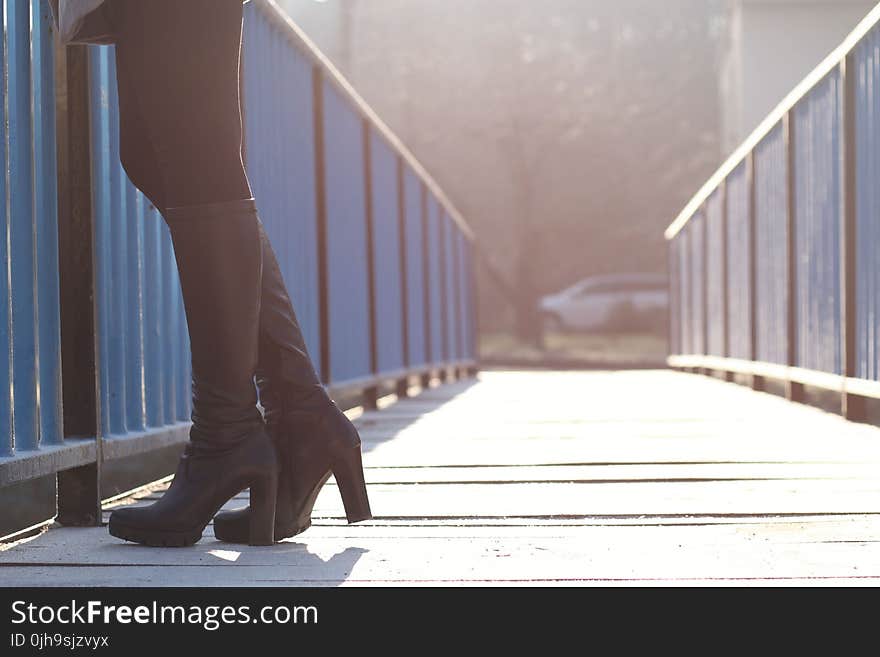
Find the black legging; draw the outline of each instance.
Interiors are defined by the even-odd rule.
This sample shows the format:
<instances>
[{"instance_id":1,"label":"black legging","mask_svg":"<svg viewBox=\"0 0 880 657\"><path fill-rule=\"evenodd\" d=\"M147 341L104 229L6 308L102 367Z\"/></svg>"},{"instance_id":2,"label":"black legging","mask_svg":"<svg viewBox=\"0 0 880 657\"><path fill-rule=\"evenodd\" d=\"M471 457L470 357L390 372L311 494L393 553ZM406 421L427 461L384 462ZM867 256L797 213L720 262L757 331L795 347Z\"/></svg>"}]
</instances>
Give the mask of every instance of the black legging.
<instances>
[{"instance_id":1,"label":"black legging","mask_svg":"<svg viewBox=\"0 0 880 657\"><path fill-rule=\"evenodd\" d=\"M116 49L117 78L119 91L121 160L132 182L162 211L166 208L251 198L251 191L241 158L242 132L239 90L239 77L242 12L242 0L109 0L106 11L119 37Z\"/></svg>"},{"instance_id":2,"label":"black legging","mask_svg":"<svg viewBox=\"0 0 880 657\"><path fill-rule=\"evenodd\" d=\"M242 126L239 84L242 17L242 0L109 0L104 8L118 35L116 58L120 116L120 146L122 163L131 180L163 214L167 208L247 199L253 195L241 160ZM268 238L260 227L263 251L258 370L256 374L264 407L282 384L289 396L306 395L319 383Z\"/></svg>"}]
</instances>

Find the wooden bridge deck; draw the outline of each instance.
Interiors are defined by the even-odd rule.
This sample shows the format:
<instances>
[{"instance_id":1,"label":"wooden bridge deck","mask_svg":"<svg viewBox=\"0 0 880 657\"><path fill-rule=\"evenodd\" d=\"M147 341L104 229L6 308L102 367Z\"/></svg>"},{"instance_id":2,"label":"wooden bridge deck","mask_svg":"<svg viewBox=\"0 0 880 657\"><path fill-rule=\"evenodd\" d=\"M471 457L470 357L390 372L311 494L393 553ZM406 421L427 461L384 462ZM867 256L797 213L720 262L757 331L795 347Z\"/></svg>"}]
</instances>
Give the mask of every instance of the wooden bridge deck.
<instances>
[{"instance_id":1,"label":"wooden bridge deck","mask_svg":"<svg viewBox=\"0 0 880 657\"><path fill-rule=\"evenodd\" d=\"M350 527L344 524L336 487L328 483L316 505L314 526L301 536L269 548L244 548L217 542L209 531L195 548L154 549L121 543L102 529L55 529L0 551L0 585L163 586L413 585L630 584L878 584L880 580L880 429L849 423L834 415L720 381L666 371L619 372L486 372L478 380L439 387L359 418L375 521Z\"/></svg>"}]
</instances>

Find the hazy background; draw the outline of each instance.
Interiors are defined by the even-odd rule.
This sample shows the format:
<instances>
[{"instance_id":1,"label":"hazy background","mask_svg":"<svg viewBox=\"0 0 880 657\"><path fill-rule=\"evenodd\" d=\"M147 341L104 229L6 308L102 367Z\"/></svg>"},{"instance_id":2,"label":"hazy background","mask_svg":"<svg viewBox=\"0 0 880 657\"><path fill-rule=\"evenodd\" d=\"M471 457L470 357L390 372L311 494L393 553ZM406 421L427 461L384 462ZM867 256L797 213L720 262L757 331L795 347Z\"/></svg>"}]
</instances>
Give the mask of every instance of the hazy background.
<instances>
[{"instance_id":1,"label":"hazy background","mask_svg":"<svg viewBox=\"0 0 880 657\"><path fill-rule=\"evenodd\" d=\"M609 272L666 272L666 253L662 231L723 159L771 107L844 36L873 3L857 0L537 0L281 0L282 5L432 173L470 223L485 254L514 292L520 313L481 268L479 283L480 324L484 335L503 332L532 340L536 299L588 276Z\"/></svg>"}]
</instances>

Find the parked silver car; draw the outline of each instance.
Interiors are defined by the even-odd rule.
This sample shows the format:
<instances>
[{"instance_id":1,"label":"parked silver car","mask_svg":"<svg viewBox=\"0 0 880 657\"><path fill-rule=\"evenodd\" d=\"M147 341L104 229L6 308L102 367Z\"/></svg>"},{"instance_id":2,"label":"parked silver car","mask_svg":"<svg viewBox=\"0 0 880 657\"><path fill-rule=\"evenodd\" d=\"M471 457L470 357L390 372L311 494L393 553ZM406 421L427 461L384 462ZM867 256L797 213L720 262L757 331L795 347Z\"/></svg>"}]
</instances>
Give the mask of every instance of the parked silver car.
<instances>
[{"instance_id":1,"label":"parked silver car","mask_svg":"<svg viewBox=\"0 0 880 657\"><path fill-rule=\"evenodd\" d=\"M543 297L540 301L540 310L545 330L572 330L585 331L602 329L617 330L644 329L662 329L665 325L665 318L668 311L668 295L667 280L663 275L632 273L588 277L557 293Z\"/></svg>"}]
</instances>

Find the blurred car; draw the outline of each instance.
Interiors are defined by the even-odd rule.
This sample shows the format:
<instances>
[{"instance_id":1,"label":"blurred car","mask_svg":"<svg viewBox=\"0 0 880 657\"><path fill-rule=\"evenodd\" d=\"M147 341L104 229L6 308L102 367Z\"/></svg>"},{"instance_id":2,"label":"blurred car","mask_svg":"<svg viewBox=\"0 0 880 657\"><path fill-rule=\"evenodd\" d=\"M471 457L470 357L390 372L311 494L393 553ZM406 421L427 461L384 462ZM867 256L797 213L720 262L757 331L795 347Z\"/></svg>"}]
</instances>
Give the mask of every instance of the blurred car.
<instances>
[{"instance_id":1,"label":"blurred car","mask_svg":"<svg viewBox=\"0 0 880 657\"><path fill-rule=\"evenodd\" d=\"M539 303L544 331L588 331L603 329L624 331L645 329L652 330L664 330L669 301L668 296L667 280L663 275L634 273L624 273L589 277L559 292L543 297Z\"/></svg>"}]
</instances>

